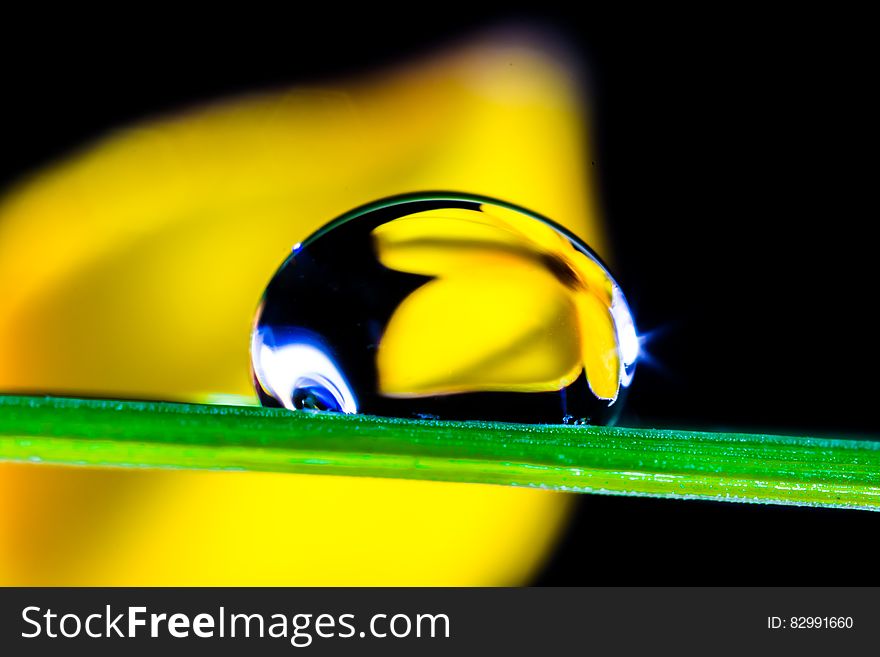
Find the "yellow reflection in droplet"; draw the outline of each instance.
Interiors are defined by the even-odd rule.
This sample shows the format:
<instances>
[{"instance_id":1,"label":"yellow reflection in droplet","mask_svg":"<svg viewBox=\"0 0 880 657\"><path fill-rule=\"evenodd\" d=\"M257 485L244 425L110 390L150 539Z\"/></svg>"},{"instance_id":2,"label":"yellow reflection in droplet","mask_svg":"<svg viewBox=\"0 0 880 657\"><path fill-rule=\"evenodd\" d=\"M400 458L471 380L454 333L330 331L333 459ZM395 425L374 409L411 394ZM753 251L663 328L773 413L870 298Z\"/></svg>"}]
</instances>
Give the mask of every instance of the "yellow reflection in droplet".
<instances>
[{"instance_id":1,"label":"yellow reflection in droplet","mask_svg":"<svg viewBox=\"0 0 880 657\"><path fill-rule=\"evenodd\" d=\"M412 213L377 226L372 232L379 261L391 269L430 276L434 279L408 295L394 312L381 339L377 358L380 388L386 394L400 397L487 391L514 392L552 392L568 386L585 370L590 388L597 397L614 402L617 396L622 368L612 310L612 280L602 267L546 222L509 208L484 202L479 209L445 208Z\"/></svg>"}]
</instances>

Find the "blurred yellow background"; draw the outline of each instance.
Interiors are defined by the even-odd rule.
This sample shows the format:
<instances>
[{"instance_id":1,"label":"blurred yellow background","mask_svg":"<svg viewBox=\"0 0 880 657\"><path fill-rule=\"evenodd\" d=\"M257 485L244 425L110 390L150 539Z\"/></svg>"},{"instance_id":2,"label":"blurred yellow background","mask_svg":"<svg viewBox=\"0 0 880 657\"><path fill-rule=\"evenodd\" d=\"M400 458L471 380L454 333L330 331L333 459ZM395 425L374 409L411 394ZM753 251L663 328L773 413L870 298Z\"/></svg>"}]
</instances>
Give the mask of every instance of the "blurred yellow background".
<instances>
[{"instance_id":1,"label":"blurred yellow background","mask_svg":"<svg viewBox=\"0 0 880 657\"><path fill-rule=\"evenodd\" d=\"M84 151L23 181L0 201L0 390L211 402L226 394L255 401L249 375L249 330L262 289L295 243L344 211L387 195L426 190L455 190L497 197L539 211L573 230L606 256L590 170L584 102L568 61L529 38L496 35L465 43L433 57L362 78L231 99L116 131ZM8 585L498 585L526 583L549 552L567 517L569 497L558 493L487 486L268 474L97 469L0 463L0 583Z\"/></svg>"}]
</instances>

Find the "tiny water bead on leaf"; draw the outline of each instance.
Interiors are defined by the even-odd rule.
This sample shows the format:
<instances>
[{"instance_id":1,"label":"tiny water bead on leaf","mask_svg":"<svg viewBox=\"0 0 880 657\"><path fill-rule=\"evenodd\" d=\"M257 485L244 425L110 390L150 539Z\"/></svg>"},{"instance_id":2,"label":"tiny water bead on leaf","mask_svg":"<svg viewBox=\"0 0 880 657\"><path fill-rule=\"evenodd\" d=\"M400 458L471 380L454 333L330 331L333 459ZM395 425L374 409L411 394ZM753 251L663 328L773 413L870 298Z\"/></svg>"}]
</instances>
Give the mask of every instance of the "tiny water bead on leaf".
<instances>
[{"instance_id":1,"label":"tiny water bead on leaf","mask_svg":"<svg viewBox=\"0 0 880 657\"><path fill-rule=\"evenodd\" d=\"M252 370L262 404L293 409L406 417L546 423L609 422L620 408L625 390L631 383L640 348L634 322L623 293L595 254L576 237L536 214L499 201L467 195L437 193L386 199L353 211L332 222L297 246L269 283L259 308L251 340Z\"/></svg>"}]
</instances>

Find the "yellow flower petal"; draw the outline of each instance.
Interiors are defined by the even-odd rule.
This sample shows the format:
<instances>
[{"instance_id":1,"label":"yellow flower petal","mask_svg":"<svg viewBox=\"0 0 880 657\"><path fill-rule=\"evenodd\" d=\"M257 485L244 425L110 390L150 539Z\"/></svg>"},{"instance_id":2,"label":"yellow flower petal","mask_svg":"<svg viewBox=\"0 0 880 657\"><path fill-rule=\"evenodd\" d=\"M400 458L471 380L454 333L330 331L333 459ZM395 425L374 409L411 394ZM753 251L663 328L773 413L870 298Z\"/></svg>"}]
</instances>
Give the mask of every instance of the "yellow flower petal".
<instances>
[{"instance_id":1,"label":"yellow flower petal","mask_svg":"<svg viewBox=\"0 0 880 657\"><path fill-rule=\"evenodd\" d=\"M552 275L536 267L522 266L501 270L486 268L464 271L463 275L446 277L427 283L404 300L393 315L380 342L377 360L381 392L393 396L414 396L484 391L534 392L558 390L576 379L582 369L577 313L570 294Z\"/></svg>"},{"instance_id":2,"label":"yellow flower petal","mask_svg":"<svg viewBox=\"0 0 880 657\"><path fill-rule=\"evenodd\" d=\"M573 249L567 237L548 224L515 210L506 207L493 204L481 204L481 210L491 218L494 225L516 234L525 242L532 244L534 248L539 249L547 253L564 254Z\"/></svg>"},{"instance_id":3,"label":"yellow flower petal","mask_svg":"<svg viewBox=\"0 0 880 657\"><path fill-rule=\"evenodd\" d=\"M598 297L610 307L612 295L612 280L603 267L590 257L573 247L569 239L547 223L506 207L490 204L484 204L480 207L493 221L494 225L518 235L534 249L553 256L570 268L580 284Z\"/></svg>"},{"instance_id":4,"label":"yellow flower petal","mask_svg":"<svg viewBox=\"0 0 880 657\"><path fill-rule=\"evenodd\" d=\"M572 249L568 256L570 265L577 275L580 286L587 291L597 297L610 309L612 301L612 280L604 269L594 260L583 253Z\"/></svg>"},{"instance_id":5,"label":"yellow flower petal","mask_svg":"<svg viewBox=\"0 0 880 657\"><path fill-rule=\"evenodd\" d=\"M575 295L580 323L580 333L582 344L582 359L590 389L598 398L612 401L617 398L620 382L620 370L621 366L614 323L608 307L596 295L585 293Z\"/></svg>"},{"instance_id":6,"label":"yellow flower petal","mask_svg":"<svg viewBox=\"0 0 880 657\"><path fill-rule=\"evenodd\" d=\"M527 261L553 271L559 280L570 287L579 287L594 293L610 307L613 284L608 274L595 260L574 248L568 239L551 226L526 214L493 204L482 204L479 211L462 208L442 208L415 213L378 226L373 232L377 257L383 265L392 269L430 276L441 276L475 267L509 267L514 259Z\"/></svg>"},{"instance_id":7,"label":"yellow flower petal","mask_svg":"<svg viewBox=\"0 0 880 657\"><path fill-rule=\"evenodd\" d=\"M551 226L525 214L487 202L477 211L461 208L439 209L416 213L379 226L373 231L378 259L391 269L439 277L407 298L393 316L380 349L380 382L384 393L403 396L483 390L547 391L560 388L575 379L580 370L569 358L572 336L582 344L580 357L592 391L601 399L613 400L617 398L621 368L611 310L612 280L600 264L574 247L567 238ZM570 333L559 341L559 330L570 307L577 307L578 322L569 325ZM511 317L506 325L498 318ZM541 352L542 362L534 355Z\"/></svg>"},{"instance_id":8,"label":"yellow flower petal","mask_svg":"<svg viewBox=\"0 0 880 657\"><path fill-rule=\"evenodd\" d=\"M499 227L491 217L473 210L450 208L415 213L383 224L374 229L373 235L377 256L380 262L391 269L430 276L442 276L465 268L510 265L512 259L535 260L540 254L518 234Z\"/></svg>"},{"instance_id":9,"label":"yellow flower petal","mask_svg":"<svg viewBox=\"0 0 880 657\"><path fill-rule=\"evenodd\" d=\"M247 351L255 302L289 248L338 214L372 199L420 189L463 189L511 199L546 212L599 245L604 242L585 142L586 114L567 61L515 37L493 37L384 74L234 100L118 131L58 166L29 177L0 201L0 389L45 390L75 394L193 400L210 393L252 394ZM277 474L112 470L0 463L0 583L7 585L511 585L523 583L537 571L567 516L571 498L556 493L491 486ZM119 499L118 506L93 501Z\"/></svg>"}]
</instances>

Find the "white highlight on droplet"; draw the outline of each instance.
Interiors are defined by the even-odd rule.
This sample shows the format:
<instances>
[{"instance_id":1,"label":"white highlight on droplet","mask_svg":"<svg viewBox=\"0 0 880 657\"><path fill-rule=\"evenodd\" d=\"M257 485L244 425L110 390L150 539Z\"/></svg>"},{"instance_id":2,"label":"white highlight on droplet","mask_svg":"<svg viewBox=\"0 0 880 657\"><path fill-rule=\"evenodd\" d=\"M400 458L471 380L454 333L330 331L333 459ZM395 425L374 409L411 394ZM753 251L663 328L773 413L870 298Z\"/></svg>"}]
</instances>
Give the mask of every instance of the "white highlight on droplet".
<instances>
[{"instance_id":1,"label":"white highlight on droplet","mask_svg":"<svg viewBox=\"0 0 880 657\"><path fill-rule=\"evenodd\" d=\"M611 312L615 326L620 357L623 365L621 369L621 383L622 387L628 387L632 381L634 373L634 366L640 354L641 346L630 309L618 285L614 285L612 291L612 297Z\"/></svg>"},{"instance_id":2,"label":"white highlight on droplet","mask_svg":"<svg viewBox=\"0 0 880 657\"><path fill-rule=\"evenodd\" d=\"M306 341L293 341L277 346L271 346L263 342L260 332L255 332L252 345L252 352L258 356L255 371L258 381L266 391L290 410L297 410L293 403L293 394L296 389L305 385L320 385L333 395L342 413L357 414L357 403L348 381L337 365L318 343Z\"/></svg>"}]
</instances>

